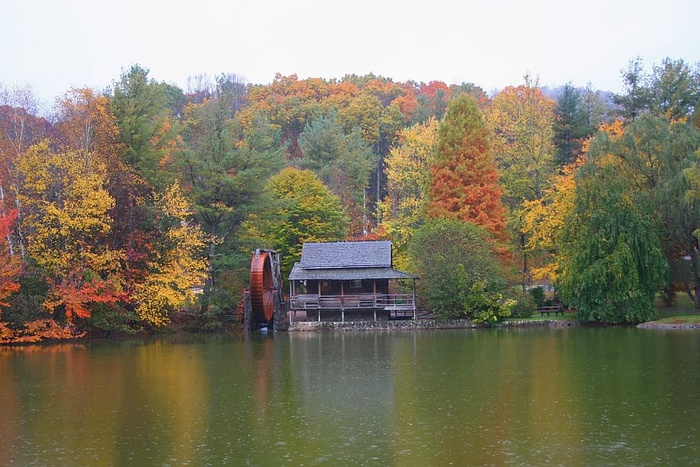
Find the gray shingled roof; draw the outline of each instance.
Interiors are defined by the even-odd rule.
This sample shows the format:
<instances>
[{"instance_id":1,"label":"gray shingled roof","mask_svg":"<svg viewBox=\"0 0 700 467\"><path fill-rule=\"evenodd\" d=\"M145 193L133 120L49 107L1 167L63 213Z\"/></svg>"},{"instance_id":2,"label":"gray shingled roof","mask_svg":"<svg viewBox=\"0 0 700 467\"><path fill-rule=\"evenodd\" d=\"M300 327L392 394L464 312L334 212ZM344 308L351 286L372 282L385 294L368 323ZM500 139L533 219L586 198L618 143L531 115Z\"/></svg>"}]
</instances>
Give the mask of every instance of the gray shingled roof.
<instances>
[{"instance_id":1,"label":"gray shingled roof","mask_svg":"<svg viewBox=\"0 0 700 467\"><path fill-rule=\"evenodd\" d=\"M351 268L374 267L392 267L392 245L390 241L357 241L350 242L303 243L300 267L308 269Z\"/></svg>"},{"instance_id":2,"label":"gray shingled roof","mask_svg":"<svg viewBox=\"0 0 700 467\"><path fill-rule=\"evenodd\" d=\"M392 268L392 245L390 241L304 243L302 247L302 254L301 261L295 264L288 280L346 280L369 279L393 279L416 278L413 275L396 270Z\"/></svg>"}]
</instances>

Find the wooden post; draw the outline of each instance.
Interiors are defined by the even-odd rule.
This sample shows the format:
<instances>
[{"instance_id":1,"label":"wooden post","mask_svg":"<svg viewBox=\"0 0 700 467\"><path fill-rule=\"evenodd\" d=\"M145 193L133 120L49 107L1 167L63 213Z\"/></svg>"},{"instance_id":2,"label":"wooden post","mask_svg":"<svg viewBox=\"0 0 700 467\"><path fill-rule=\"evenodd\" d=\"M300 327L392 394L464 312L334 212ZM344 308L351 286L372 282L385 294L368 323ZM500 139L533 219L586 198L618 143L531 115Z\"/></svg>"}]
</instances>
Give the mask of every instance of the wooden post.
<instances>
[{"instance_id":1,"label":"wooden post","mask_svg":"<svg viewBox=\"0 0 700 467\"><path fill-rule=\"evenodd\" d=\"M416 297L415 293L416 285L416 280L414 277L413 281L412 292L412 299L413 315L413 319L416 320L417 319L416 302Z\"/></svg>"}]
</instances>

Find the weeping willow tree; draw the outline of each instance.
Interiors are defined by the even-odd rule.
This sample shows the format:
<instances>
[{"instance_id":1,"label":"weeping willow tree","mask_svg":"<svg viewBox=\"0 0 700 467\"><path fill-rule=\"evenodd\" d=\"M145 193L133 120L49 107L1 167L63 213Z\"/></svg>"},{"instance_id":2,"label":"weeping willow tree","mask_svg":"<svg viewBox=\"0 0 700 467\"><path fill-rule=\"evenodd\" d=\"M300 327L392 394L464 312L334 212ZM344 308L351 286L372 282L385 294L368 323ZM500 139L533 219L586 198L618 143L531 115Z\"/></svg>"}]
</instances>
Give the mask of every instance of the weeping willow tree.
<instances>
[{"instance_id":1,"label":"weeping willow tree","mask_svg":"<svg viewBox=\"0 0 700 467\"><path fill-rule=\"evenodd\" d=\"M655 294L663 287L667 280L668 268L659 240L659 231L653 209L646 197L632 189L628 180L622 177L615 162L605 159L596 163L592 162L583 167L578 175L574 208L566 220L563 236L560 287L561 296L571 306L577 308L579 320L586 322L617 323L637 323L655 319L657 314L654 305Z\"/></svg>"}]
</instances>

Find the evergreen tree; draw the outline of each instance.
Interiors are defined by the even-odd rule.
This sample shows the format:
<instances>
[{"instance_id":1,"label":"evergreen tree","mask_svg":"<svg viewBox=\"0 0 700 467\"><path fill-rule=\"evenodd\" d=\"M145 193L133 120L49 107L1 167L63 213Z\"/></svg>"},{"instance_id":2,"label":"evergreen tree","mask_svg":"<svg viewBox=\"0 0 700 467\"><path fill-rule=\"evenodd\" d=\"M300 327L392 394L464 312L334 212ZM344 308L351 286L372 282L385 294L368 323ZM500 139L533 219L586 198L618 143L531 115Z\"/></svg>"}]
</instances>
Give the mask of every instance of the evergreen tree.
<instances>
[{"instance_id":1,"label":"evergreen tree","mask_svg":"<svg viewBox=\"0 0 700 467\"><path fill-rule=\"evenodd\" d=\"M431 180L429 190L428 215L432 217L454 218L470 222L483 226L499 239L505 238L505 213L500 200L501 188L498 182L499 176L493 159L488 135L483 116L477 106L474 98L465 93L450 102L445 116L438 130L437 151L430 167Z\"/></svg>"},{"instance_id":2,"label":"evergreen tree","mask_svg":"<svg viewBox=\"0 0 700 467\"><path fill-rule=\"evenodd\" d=\"M168 173L162 170L162 163L167 160L174 135L168 107L169 102L165 87L154 82L148 78L149 71L138 65L134 65L122 75L120 80L114 87L111 106L120 129L121 139L126 149L125 162L136 169L147 182L158 189L163 189L169 182Z\"/></svg>"},{"instance_id":3,"label":"evergreen tree","mask_svg":"<svg viewBox=\"0 0 700 467\"><path fill-rule=\"evenodd\" d=\"M369 187L370 175L375 157L371 149L357 128L353 129L346 133L338 122L335 112L308 123L299 138L299 147L303 156L295 162L298 168L314 170L325 185L338 196L351 220L350 233L354 236L362 236L367 233L367 225L366 192Z\"/></svg>"},{"instance_id":4,"label":"evergreen tree","mask_svg":"<svg viewBox=\"0 0 700 467\"><path fill-rule=\"evenodd\" d=\"M556 119L554 123L554 143L556 147L556 159L557 165L561 167L570 163L574 162L580 153L583 140L589 135L586 116L582 100L581 93L570 84L568 84L563 87L562 94L559 96L555 110Z\"/></svg>"}]
</instances>

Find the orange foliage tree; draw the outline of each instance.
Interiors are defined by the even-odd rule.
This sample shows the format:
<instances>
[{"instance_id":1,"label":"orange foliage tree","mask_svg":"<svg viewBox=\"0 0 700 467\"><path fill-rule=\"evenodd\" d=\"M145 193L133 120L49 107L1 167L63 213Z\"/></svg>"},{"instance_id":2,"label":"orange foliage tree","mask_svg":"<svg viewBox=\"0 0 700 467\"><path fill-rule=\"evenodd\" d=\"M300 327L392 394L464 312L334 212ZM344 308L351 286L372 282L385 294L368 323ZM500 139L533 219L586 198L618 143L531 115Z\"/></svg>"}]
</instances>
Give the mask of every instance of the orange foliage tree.
<instances>
[{"instance_id":1,"label":"orange foliage tree","mask_svg":"<svg viewBox=\"0 0 700 467\"><path fill-rule=\"evenodd\" d=\"M483 226L500 240L505 240L505 212L501 204L501 188L498 182L499 176L491 152L488 134L482 114L478 108L474 98L466 94L462 94L450 103L444 119L438 129L437 151L430 167L431 180L429 190L428 215L433 217L456 218Z\"/></svg>"}]
</instances>

